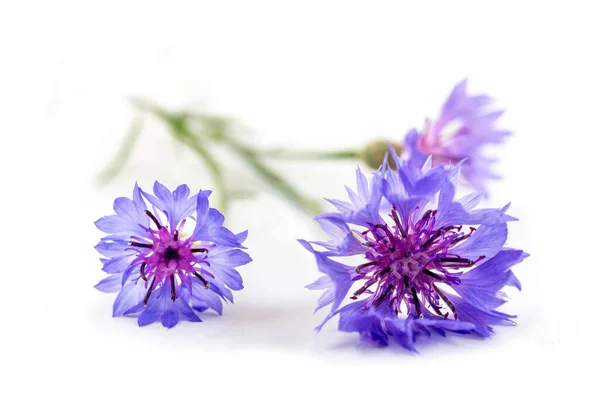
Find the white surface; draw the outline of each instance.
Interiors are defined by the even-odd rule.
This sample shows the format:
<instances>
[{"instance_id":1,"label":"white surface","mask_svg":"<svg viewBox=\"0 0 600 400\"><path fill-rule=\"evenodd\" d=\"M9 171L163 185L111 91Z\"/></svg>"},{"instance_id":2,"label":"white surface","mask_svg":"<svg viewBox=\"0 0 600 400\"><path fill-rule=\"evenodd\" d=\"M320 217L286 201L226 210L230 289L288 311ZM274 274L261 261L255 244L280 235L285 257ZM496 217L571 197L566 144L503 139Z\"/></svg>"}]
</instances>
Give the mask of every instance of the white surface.
<instances>
[{"instance_id":1,"label":"white surface","mask_svg":"<svg viewBox=\"0 0 600 400\"><path fill-rule=\"evenodd\" d=\"M228 2L148 5L119 2L114 8L104 2L94 7L69 2L47 2L30 5L3 4L0 8L0 100L2 208L5 214L2 233L0 398L165 398L169 396L242 398L363 398L365 394L403 398L499 398L569 394L573 398L589 398L597 389L592 377L598 355L597 336L598 235L597 184L599 77L597 10L589 3L571 1L562 6L504 1L495 3L450 5L365 2L272 3ZM139 329L134 318L110 318L112 297L91 288L103 275L93 247L101 235L91 222L111 211L113 197L130 194L135 179L148 188L156 178L169 185L186 182L194 189L210 187L209 177L192 155L172 145L159 123L148 123L131 163L116 183L100 189L92 179L116 149L133 115L124 98L137 94L173 107L194 105L235 116L256 131L254 140L261 145L311 149L361 146L374 137L397 137L435 113L453 84L469 76L472 90L492 93L508 111L502 123L516 133L503 149L502 182L491 185L491 202L497 205L513 200L512 213L522 220L511 225L509 245L527 250L533 256L514 269L524 285L523 293L514 292L506 311L519 314L517 328L498 328L494 338L484 341L456 337L440 342L419 341L420 356L397 349L358 350L356 335L337 333L333 323L316 337L311 329L324 315L311 316L318 294L302 287L318 276L313 258L294 241L319 235L312 221L269 194L233 206L225 221L233 230L250 229L248 245L255 262L241 269L246 287L221 318L206 317L202 324L183 323L169 332L158 324ZM343 197L343 184L353 183L354 164L279 164L281 171L314 196Z\"/></svg>"}]
</instances>

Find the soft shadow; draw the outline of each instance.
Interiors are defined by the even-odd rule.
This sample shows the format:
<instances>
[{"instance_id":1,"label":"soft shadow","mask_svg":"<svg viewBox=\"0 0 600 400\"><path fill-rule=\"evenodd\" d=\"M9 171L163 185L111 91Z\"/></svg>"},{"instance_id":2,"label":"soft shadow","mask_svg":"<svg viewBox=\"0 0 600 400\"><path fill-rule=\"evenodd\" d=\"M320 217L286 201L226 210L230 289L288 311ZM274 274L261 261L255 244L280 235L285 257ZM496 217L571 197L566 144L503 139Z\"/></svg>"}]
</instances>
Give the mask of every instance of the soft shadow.
<instances>
[{"instance_id":1,"label":"soft shadow","mask_svg":"<svg viewBox=\"0 0 600 400\"><path fill-rule=\"evenodd\" d=\"M198 314L203 322L195 323L181 321L175 328L167 329L161 326L160 321L142 328L137 327L137 316L111 317L111 301L97 301L88 313L89 329L110 333L115 329L144 336L158 336L183 345L199 344L199 337L203 346L210 346L245 349L250 348L305 348L310 346L315 335L313 329L318 320L313 317L314 303L292 303L282 302L275 304L257 301L253 302L244 301L234 305L226 305L222 317L211 311Z\"/></svg>"},{"instance_id":2,"label":"soft shadow","mask_svg":"<svg viewBox=\"0 0 600 400\"><path fill-rule=\"evenodd\" d=\"M396 353L400 355L407 356L430 353L451 355L456 352L464 353L465 349L473 349L486 340L474 334L468 335L455 334L450 332L444 337L433 332L431 336L421 335L417 338L415 345L417 353L408 350L398 344L393 337L389 337L389 346L381 346L373 344L367 344L359 343L359 334L346 334L339 332L337 334L343 334L344 338L339 338L329 343L327 347L322 347L324 351L335 354L336 353L342 354L349 352L356 352L360 355L369 357L374 355L378 355L382 353Z\"/></svg>"},{"instance_id":3,"label":"soft shadow","mask_svg":"<svg viewBox=\"0 0 600 400\"><path fill-rule=\"evenodd\" d=\"M229 329L229 340L233 340L241 347L255 347L304 348L308 347L314 338L313 328L315 323L312 313L315 304L309 303L287 303L283 302L278 304L256 303L246 303L227 308L227 320L223 322Z\"/></svg>"}]
</instances>

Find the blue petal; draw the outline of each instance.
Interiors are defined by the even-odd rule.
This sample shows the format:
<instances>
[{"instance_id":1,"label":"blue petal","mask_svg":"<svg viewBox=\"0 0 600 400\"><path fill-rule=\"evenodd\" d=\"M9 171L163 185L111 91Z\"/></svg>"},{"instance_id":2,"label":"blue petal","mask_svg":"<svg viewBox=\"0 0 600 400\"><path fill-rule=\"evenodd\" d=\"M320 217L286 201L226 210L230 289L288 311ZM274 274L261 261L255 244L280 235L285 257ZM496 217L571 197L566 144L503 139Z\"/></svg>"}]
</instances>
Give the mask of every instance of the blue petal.
<instances>
[{"instance_id":1,"label":"blue petal","mask_svg":"<svg viewBox=\"0 0 600 400\"><path fill-rule=\"evenodd\" d=\"M216 246L209 251L207 261L210 262L211 266L221 266L229 268L243 265L247 264L252 261L252 258L245 252L239 249L233 249L228 247L222 246Z\"/></svg>"},{"instance_id":2,"label":"blue petal","mask_svg":"<svg viewBox=\"0 0 600 400\"><path fill-rule=\"evenodd\" d=\"M329 276L333 284L334 296L330 313L316 329L320 330L323 325L333 316L346 296L351 286L352 286L353 268L350 267L337 262L330 259L326 256L319 252L315 251L309 243L303 240L299 240L300 243L315 256L319 271Z\"/></svg>"},{"instance_id":3,"label":"blue petal","mask_svg":"<svg viewBox=\"0 0 600 400\"><path fill-rule=\"evenodd\" d=\"M222 298L232 303L234 302L233 296L232 292L219 282L216 281L212 281L209 289L218 295Z\"/></svg>"},{"instance_id":4,"label":"blue petal","mask_svg":"<svg viewBox=\"0 0 600 400\"><path fill-rule=\"evenodd\" d=\"M223 305L221 299L218 294L214 291L197 284L192 284L192 295L190 299L191 306L199 310L210 308L217 312L220 315L222 315L223 309ZM182 287L182 292L189 293L189 287L186 286Z\"/></svg>"},{"instance_id":5,"label":"blue petal","mask_svg":"<svg viewBox=\"0 0 600 400\"><path fill-rule=\"evenodd\" d=\"M114 201L113 208L116 214L122 218L131 222L133 226L139 225L140 224L144 226L148 225L148 217L142 212L138 209L134 201L130 199L124 197L120 197Z\"/></svg>"},{"instance_id":6,"label":"blue petal","mask_svg":"<svg viewBox=\"0 0 600 400\"><path fill-rule=\"evenodd\" d=\"M422 152L418 149L417 143L419 135L416 129L411 129L405 136L403 156L406 155L408 163L413 166L420 167L425 164L428 159L427 155Z\"/></svg>"},{"instance_id":7,"label":"blue petal","mask_svg":"<svg viewBox=\"0 0 600 400\"><path fill-rule=\"evenodd\" d=\"M241 244L246 241L246 240L248 236L248 230L241 232L236 235L237 242Z\"/></svg>"},{"instance_id":8,"label":"blue petal","mask_svg":"<svg viewBox=\"0 0 600 400\"><path fill-rule=\"evenodd\" d=\"M414 344L415 342L415 330L412 324L414 321L414 319L409 317L403 321L398 318L387 319L385 322L386 329L387 329L399 345L412 352L418 352Z\"/></svg>"},{"instance_id":9,"label":"blue petal","mask_svg":"<svg viewBox=\"0 0 600 400\"><path fill-rule=\"evenodd\" d=\"M495 256L505 244L507 238L508 232L506 223L505 223L488 226L481 226L472 234L470 238L453 248L452 251L464 258L474 259L481 256L488 258Z\"/></svg>"},{"instance_id":10,"label":"blue petal","mask_svg":"<svg viewBox=\"0 0 600 400\"><path fill-rule=\"evenodd\" d=\"M100 230L106 233L114 233L126 231L129 231L131 227L130 223L119 216L115 215L109 215L111 216L106 216L99 219L95 222L96 227Z\"/></svg>"},{"instance_id":11,"label":"blue petal","mask_svg":"<svg viewBox=\"0 0 600 400\"><path fill-rule=\"evenodd\" d=\"M315 219L320 225L324 231L328 233L332 238L330 242L315 241L311 243L324 247L329 251L323 254L334 256L346 256L364 253L365 251L364 247L358 240L345 222L337 217L329 216L320 216Z\"/></svg>"},{"instance_id":12,"label":"blue petal","mask_svg":"<svg viewBox=\"0 0 600 400\"><path fill-rule=\"evenodd\" d=\"M314 282L305 286L305 288L306 288L310 290L319 290L328 289L333 287L333 282L332 282L330 277L326 275L320 277Z\"/></svg>"},{"instance_id":13,"label":"blue petal","mask_svg":"<svg viewBox=\"0 0 600 400\"><path fill-rule=\"evenodd\" d=\"M163 185L157 181L156 181L153 188L154 193L156 197L146 192L143 192L144 197L153 205L158 209L166 213L170 227L174 230L182 220L192 215L196 205L197 195L189 197L190 191L187 185L181 185L172 193Z\"/></svg>"},{"instance_id":14,"label":"blue petal","mask_svg":"<svg viewBox=\"0 0 600 400\"><path fill-rule=\"evenodd\" d=\"M198 194L196 207L197 213L197 221L195 229L191 236L193 240L197 241L202 240L233 247L243 247L238 241L237 237L230 231L222 226L225 217L217 210L208 206L208 197L211 191L202 191Z\"/></svg>"},{"instance_id":15,"label":"blue petal","mask_svg":"<svg viewBox=\"0 0 600 400\"><path fill-rule=\"evenodd\" d=\"M345 306L339 310L340 317L338 327L340 331L349 332L359 332L362 343L372 343L377 345L384 346L388 344L388 334L383 330L380 316L375 313L372 308L365 310L363 308L370 299L366 299L361 301L356 301Z\"/></svg>"},{"instance_id":16,"label":"blue petal","mask_svg":"<svg viewBox=\"0 0 600 400\"><path fill-rule=\"evenodd\" d=\"M118 295L113 305L113 315L114 317L123 315L129 310L142 302L146 292L146 289L142 283L129 282L123 287L121 291Z\"/></svg>"},{"instance_id":17,"label":"blue petal","mask_svg":"<svg viewBox=\"0 0 600 400\"><path fill-rule=\"evenodd\" d=\"M519 263L530 255L521 250L506 249L501 251L494 257L490 259L463 275L461 279L470 280L486 281L491 279L494 280L498 275L506 272L513 266Z\"/></svg>"},{"instance_id":18,"label":"blue petal","mask_svg":"<svg viewBox=\"0 0 600 400\"><path fill-rule=\"evenodd\" d=\"M175 326L179 323L179 314L176 309L177 308L173 307L165 311L161 317L161 322L163 326L170 329L171 328Z\"/></svg>"},{"instance_id":19,"label":"blue petal","mask_svg":"<svg viewBox=\"0 0 600 400\"><path fill-rule=\"evenodd\" d=\"M515 317L494 310L488 311L480 310L459 297L446 293L446 295L454 305L458 315L459 320L471 323L475 326L474 331L481 336L488 337L493 333L493 329L488 325L515 325L515 323L509 319Z\"/></svg>"},{"instance_id":20,"label":"blue petal","mask_svg":"<svg viewBox=\"0 0 600 400\"><path fill-rule=\"evenodd\" d=\"M207 259L206 259L210 265L202 267L214 276L214 280L209 278L209 282L218 282L220 287L224 284L234 290L239 290L243 289L242 278L238 272L232 268L249 263L252 260L248 254L241 250L223 246L216 246L209 251Z\"/></svg>"},{"instance_id":21,"label":"blue petal","mask_svg":"<svg viewBox=\"0 0 600 400\"><path fill-rule=\"evenodd\" d=\"M126 240L109 241L102 239L94 248L102 255L108 258L124 256L126 254L124 250L131 249Z\"/></svg>"},{"instance_id":22,"label":"blue petal","mask_svg":"<svg viewBox=\"0 0 600 400\"><path fill-rule=\"evenodd\" d=\"M415 323L427 327L438 327L453 332L464 333L475 329L475 325L469 322L460 321L456 320L445 319L438 317L431 317L429 318L419 318L415 319Z\"/></svg>"},{"instance_id":23,"label":"blue petal","mask_svg":"<svg viewBox=\"0 0 600 400\"><path fill-rule=\"evenodd\" d=\"M107 260L105 259L100 259L103 263L103 267L102 269L104 272L113 274L116 273L123 273L132 263L135 259L134 254L129 256L119 257L115 257Z\"/></svg>"},{"instance_id":24,"label":"blue petal","mask_svg":"<svg viewBox=\"0 0 600 400\"><path fill-rule=\"evenodd\" d=\"M190 322L201 322L201 320L191 307L183 300L181 296L176 299L175 304L179 317L180 317Z\"/></svg>"},{"instance_id":25,"label":"blue petal","mask_svg":"<svg viewBox=\"0 0 600 400\"><path fill-rule=\"evenodd\" d=\"M141 327L151 324L155 322L159 319L161 315L157 309L152 309L146 308L138 317L138 325Z\"/></svg>"},{"instance_id":26,"label":"blue petal","mask_svg":"<svg viewBox=\"0 0 600 400\"><path fill-rule=\"evenodd\" d=\"M379 207L381 203L382 195L383 172L377 170L374 174L369 188L367 188L367 181L365 175L357 168L356 175L358 194L349 189L347 190L353 203L349 203L337 200L325 199L338 209L339 213L324 213L319 217L331 216L353 224L367 226L371 223L377 223L381 219L379 215Z\"/></svg>"},{"instance_id":27,"label":"blue petal","mask_svg":"<svg viewBox=\"0 0 600 400\"><path fill-rule=\"evenodd\" d=\"M106 293L118 292L121 288L121 278L122 278L121 274L115 274L107 277L103 279L97 284L94 287L99 290Z\"/></svg>"},{"instance_id":28,"label":"blue petal","mask_svg":"<svg viewBox=\"0 0 600 400\"><path fill-rule=\"evenodd\" d=\"M160 318L163 326L170 328L176 325L179 321L179 316L176 307L170 298L170 286L163 284L160 288L155 289L148 300L145 310L142 312L138 318L138 326L144 326L156 321Z\"/></svg>"},{"instance_id":29,"label":"blue petal","mask_svg":"<svg viewBox=\"0 0 600 400\"><path fill-rule=\"evenodd\" d=\"M510 269L514 265L520 262L528 255L522 251L516 250L503 250L494 257L490 259L461 276L461 284L452 287L462 298L473 306L482 310L492 310L502 305L505 301L502 294L499 291L506 285L511 285L520 288L520 284Z\"/></svg>"},{"instance_id":30,"label":"blue petal","mask_svg":"<svg viewBox=\"0 0 600 400\"><path fill-rule=\"evenodd\" d=\"M208 278L208 281L212 283L218 281L224 284L228 287L233 290L239 290L243 289L243 282L241 276L235 269L211 264L210 266L204 266L203 268L214 276L216 278Z\"/></svg>"}]
</instances>

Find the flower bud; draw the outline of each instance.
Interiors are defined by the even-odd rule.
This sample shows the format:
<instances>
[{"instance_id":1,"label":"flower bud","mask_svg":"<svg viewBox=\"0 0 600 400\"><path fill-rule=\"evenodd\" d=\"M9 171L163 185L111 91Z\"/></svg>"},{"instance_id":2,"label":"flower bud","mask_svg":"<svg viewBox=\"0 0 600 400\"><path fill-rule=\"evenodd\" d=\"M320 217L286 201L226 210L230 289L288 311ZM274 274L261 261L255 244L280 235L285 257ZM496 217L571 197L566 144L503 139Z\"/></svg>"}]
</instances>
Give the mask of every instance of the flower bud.
<instances>
[{"instance_id":1,"label":"flower bud","mask_svg":"<svg viewBox=\"0 0 600 400\"><path fill-rule=\"evenodd\" d=\"M382 164L386 155L389 150L388 143L390 143L399 156L402 152L403 146L397 142L382 140L379 140L368 143L360 152L358 157L365 162L370 167L377 170ZM390 158L388 161L391 168L396 170L396 166L394 160Z\"/></svg>"}]
</instances>

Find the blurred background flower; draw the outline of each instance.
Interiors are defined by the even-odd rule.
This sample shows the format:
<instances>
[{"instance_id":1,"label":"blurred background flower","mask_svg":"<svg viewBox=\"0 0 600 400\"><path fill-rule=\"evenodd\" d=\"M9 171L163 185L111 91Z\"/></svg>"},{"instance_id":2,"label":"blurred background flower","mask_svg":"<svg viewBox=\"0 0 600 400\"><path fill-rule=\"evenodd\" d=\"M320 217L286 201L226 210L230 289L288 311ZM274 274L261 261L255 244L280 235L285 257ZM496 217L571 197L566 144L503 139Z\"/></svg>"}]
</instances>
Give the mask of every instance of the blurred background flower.
<instances>
[{"instance_id":1,"label":"blurred background flower","mask_svg":"<svg viewBox=\"0 0 600 400\"><path fill-rule=\"evenodd\" d=\"M501 142L509 133L493 126L503 112L487 110L492 100L486 95L470 96L466 93L466 79L455 86L445 103L438 118L430 123L428 119L423 131L410 130L401 145L397 140L374 140L359 150L318 148L311 151L299 151L287 148L275 149L264 149L244 139L241 132L242 128L236 119L200 113L192 110L169 111L144 99L135 99L131 102L137 110L157 118L166 125L167 131L176 141L190 149L206 167L210 173L218 195L220 208L226 208L231 200L253 196L256 191L235 189L225 178L225 171L233 157L238 159L272 190L297 207L312 214L318 213L320 209L319 203L308 195L303 193L274 168L269 165L268 159L302 162L356 160L376 170L380 167L387 153L389 144L405 159L418 166L422 166L426 159L431 155L434 165L446 164L455 165L464 161L462 173L468 183L477 189L483 191L486 180L499 177L489 169L494 160L482 154L482 147L488 144ZM135 120L116 155L99 176L101 183L108 183L118 175L126 164L140 134L140 120ZM216 157L212 149L217 146L228 149L225 157ZM365 131L365 136L372 134Z\"/></svg>"},{"instance_id":2,"label":"blurred background flower","mask_svg":"<svg viewBox=\"0 0 600 400\"><path fill-rule=\"evenodd\" d=\"M427 121L422 131L410 130L406 136L403 157L416 165L421 166L430 155L435 165L446 164L457 164L463 161L461 173L468 183L477 190L481 191L485 190L485 184L488 179L500 178L491 169L491 165L496 161L483 153L486 145L501 143L510 133L497 127L497 121L504 112L490 108L493 99L486 95L479 95L475 96L467 94L467 79L455 86L443 106L439 116L433 121Z\"/></svg>"}]
</instances>

